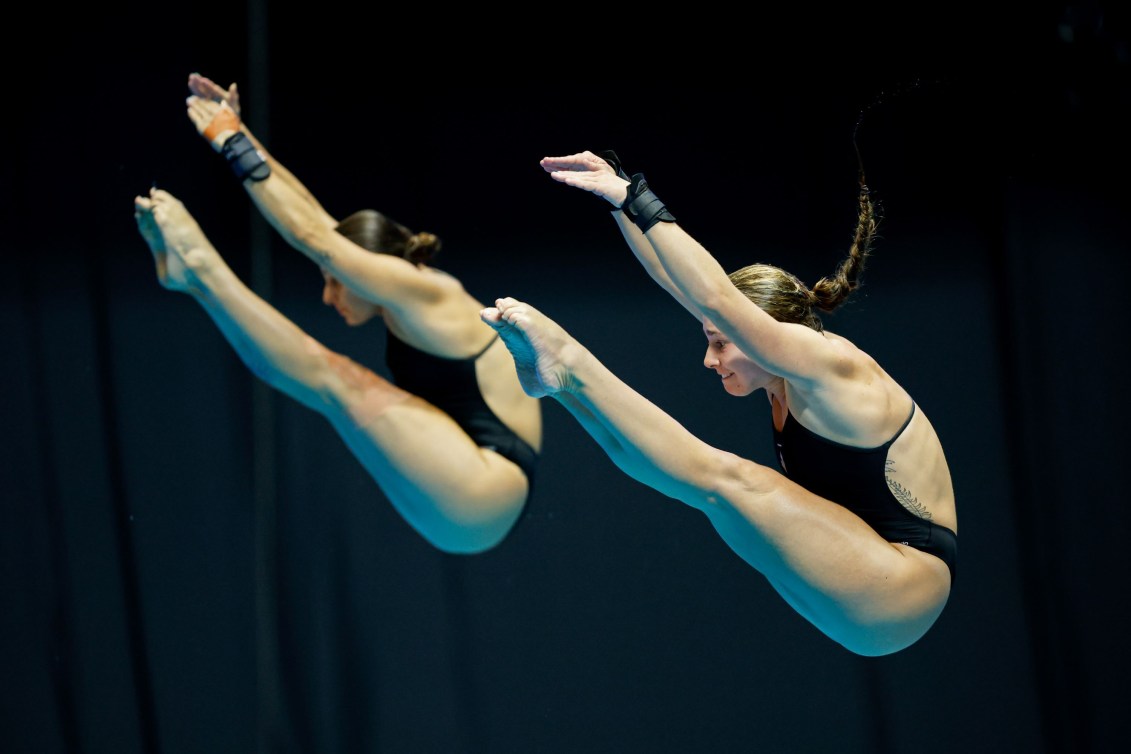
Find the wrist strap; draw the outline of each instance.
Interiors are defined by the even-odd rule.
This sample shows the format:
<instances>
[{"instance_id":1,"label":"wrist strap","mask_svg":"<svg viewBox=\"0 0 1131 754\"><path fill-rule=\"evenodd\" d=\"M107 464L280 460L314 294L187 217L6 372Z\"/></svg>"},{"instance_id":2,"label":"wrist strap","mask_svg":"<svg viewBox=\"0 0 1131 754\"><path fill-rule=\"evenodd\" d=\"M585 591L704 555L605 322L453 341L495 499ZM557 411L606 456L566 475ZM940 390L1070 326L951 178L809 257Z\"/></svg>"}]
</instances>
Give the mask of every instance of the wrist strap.
<instances>
[{"instance_id":1,"label":"wrist strap","mask_svg":"<svg viewBox=\"0 0 1131 754\"><path fill-rule=\"evenodd\" d=\"M265 180L272 172L264 156L244 133L238 132L226 140L221 149L222 154L237 177L242 182L247 177L256 182Z\"/></svg>"},{"instance_id":2,"label":"wrist strap","mask_svg":"<svg viewBox=\"0 0 1131 754\"><path fill-rule=\"evenodd\" d=\"M676 222L676 218L669 212L664 204L650 189L642 173L637 173L631 177L627 192L627 196L621 208L629 218L639 227L641 231L645 232L659 222Z\"/></svg>"}]
</instances>

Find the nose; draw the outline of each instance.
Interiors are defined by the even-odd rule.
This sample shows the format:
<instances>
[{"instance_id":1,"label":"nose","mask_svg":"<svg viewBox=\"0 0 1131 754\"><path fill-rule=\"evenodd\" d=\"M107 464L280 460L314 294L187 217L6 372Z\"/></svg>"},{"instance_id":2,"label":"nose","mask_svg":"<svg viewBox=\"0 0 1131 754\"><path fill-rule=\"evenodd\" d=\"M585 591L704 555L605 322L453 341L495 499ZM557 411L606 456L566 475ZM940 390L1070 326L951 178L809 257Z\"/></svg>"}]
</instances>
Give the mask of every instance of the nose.
<instances>
[{"instance_id":1,"label":"nose","mask_svg":"<svg viewBox=\"0 0 1131 754\"><path fill-rule=\"evenodd\" d=\"M703 364L707 369L714 369L719 363L718 358L714 355L710 346L709 345L704 355Z\"/></svg>"},{"instance_id":2,"label":"nose","mask_svg":"<svg viewBox=\"0 0 1131 754\"><path fill-rule=\"evenodd\" d=\"M326 279L322 294L322 301L324 305L331 306L334 304L334 291L332 285L332 281Z\"/></svg>"}]
</instances>

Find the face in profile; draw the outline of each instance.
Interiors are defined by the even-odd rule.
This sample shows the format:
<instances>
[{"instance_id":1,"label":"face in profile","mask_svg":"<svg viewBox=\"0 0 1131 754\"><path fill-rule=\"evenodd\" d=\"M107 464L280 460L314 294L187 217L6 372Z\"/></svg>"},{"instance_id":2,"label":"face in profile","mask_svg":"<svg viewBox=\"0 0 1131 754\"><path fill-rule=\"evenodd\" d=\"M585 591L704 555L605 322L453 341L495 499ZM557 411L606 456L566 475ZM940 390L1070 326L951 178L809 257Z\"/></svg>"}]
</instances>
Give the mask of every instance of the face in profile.
<instances>
[{"instance_id":1,"label":"face in profile","mask_svg":"<svg viewBox=\"0 0 1131 754\"><path fill-rule=\"evenodd\" d=\"M751 359L736 345L728 340L705 318L703 324L703 331L708 343L703 362L705 367L714 371L719 375L724 388L729 394L740 397L749 395L758 389L765 387L771 376L764 369Z\"/></svg>"},{"instance_id":2,"label":"face in profile","mask_svg":"<svg viewBox=\"0 0 1131 754\"><path fill-rule=\"evenodd\" d=\"M357 295L332 275L323 269L324 286L322 296L323 303L334 308L348 325L355 326L363 324L381 313L381 307Z\"/></svg>"}]
</instances>

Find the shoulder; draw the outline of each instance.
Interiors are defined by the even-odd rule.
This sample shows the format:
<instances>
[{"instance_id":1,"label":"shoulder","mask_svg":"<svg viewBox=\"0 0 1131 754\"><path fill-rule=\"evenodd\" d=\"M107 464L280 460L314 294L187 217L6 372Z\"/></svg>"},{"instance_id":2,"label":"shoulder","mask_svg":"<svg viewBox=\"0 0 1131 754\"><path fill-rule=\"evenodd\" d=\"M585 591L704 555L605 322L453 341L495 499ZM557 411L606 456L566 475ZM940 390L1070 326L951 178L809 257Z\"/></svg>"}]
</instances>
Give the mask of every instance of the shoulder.
<instances>
[{"instance_id":1,"label":"shoulder","mask_svg":"<svg viewBox=\"0 0 1131 754\"><path fill-rule=\"evenodd\" d=\"M420 276L428 285L433 286L447 294L461 294L466 293L463 283L456 277L450 273L441 269L424 264L417 264L416 268Z\"/></svg>"},{"instance_id":2,"label":"shoulder","mask_svg":"<svg viewBox=\"0 0 1131 754\"><path fill-rule=\"evenodd\" d=\"M822 334L828 345L829 351L832 356L830 360L830 375L834 377L853 377L870 374L880 369L879 365L872 356L846 337L824 330Z\"/></svg>"},{"instance_id":3,"label":"shoulder","mask_svg":"<svg viewBox=\"0 0 1131 754\"><path fill-rule=\"evenodd\" d=\"M460 280L448 272L422 264L413 264L412 281L405 280L401 289L403 293L387 306L401 318L407 317L430 320L469 316L479 323L479 312L482 306L474 302Z\"/></svg>"}]
</instances>

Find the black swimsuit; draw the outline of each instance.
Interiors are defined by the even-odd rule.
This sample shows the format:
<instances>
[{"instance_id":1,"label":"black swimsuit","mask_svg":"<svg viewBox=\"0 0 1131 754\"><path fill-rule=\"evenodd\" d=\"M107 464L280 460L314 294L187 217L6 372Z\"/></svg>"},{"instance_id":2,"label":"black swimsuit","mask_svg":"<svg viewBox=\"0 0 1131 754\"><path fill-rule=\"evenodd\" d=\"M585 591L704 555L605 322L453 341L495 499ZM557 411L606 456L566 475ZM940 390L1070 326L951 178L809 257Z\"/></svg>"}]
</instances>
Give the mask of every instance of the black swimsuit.
<instances>
[{"instance_id":1,"label":"black swimsuit","mask_svg":"<svg viewBox=\"0 0 1131 754\"><path fill-rule=\"evenodd\" d=\"M822 437L805 428L788 412L782 431L774 428L774 436L779 462L784 473L791 479L815 494L841 505L859 516L889 542L898 542L939 557L950 569L953 583L956 569L957 538L954 532L910 512L898 501L889 488L886 479L887 452L910 422L916 409L913 403L911 414L895 436L876 448L861 448L845 445Z\"/></svg>"},{"instance_id":2,"label":"black swimsuit","mask_svg":"<svg viewBox=\"0 0 1131 754\"><path fill-rule=\"evenodd\" d=\"M476 362L496 341L491 341L478 354L461 359L439 357L414 348L386 330L386 364L396 384L405 390L429 402L449 415L479 446L491 449L518 465L526 475L529 489L528 498L532 490L538 457L535 450L502 422L483 399L476 375Z\"/></svg>"}]
</instances>

